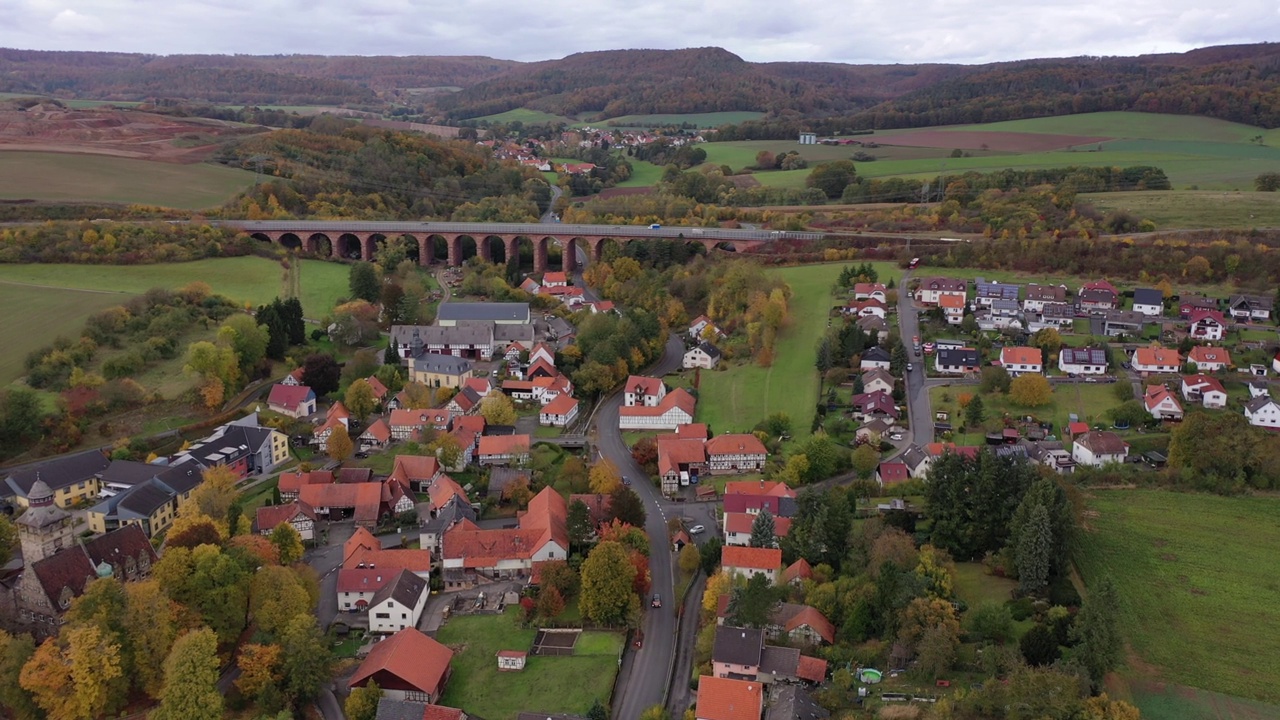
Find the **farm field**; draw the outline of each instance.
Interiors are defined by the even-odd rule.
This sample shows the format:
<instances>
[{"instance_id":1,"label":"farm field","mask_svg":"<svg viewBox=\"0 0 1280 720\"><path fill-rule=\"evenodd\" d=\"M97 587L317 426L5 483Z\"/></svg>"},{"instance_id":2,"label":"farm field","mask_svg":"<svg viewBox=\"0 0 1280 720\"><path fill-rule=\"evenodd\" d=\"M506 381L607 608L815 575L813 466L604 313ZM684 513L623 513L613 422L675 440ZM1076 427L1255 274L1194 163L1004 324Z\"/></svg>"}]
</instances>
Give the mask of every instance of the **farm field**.
<instances>
[{"instance_id":1,"label":"farm field","mask_svg":"<svg viewBox=\"0 0 1280 720\"><path fill-rule=\"evenodd\" d=\"M499 672L494 658L500 649L529 650L537 631L518 628L515 622L516 610L510 610L504 615L454 616L439 631L437 639L455 651L452 675L439 704L463 709L469 714L491 720L512 720L522 711L583 716L596 699L608 705L622 645L621 635L613 633L589 632L580 636L574 655L566 657L530 656L523 672Z\"/></svg>"},{"instance_id":2,"label":"farm field","mask_svg":"<svg viewBox=\"0 0 1280 720\"><path fill-rule=\"evenodd\" d=\"M58 102L66 107L74 109L89 109L108 105L125 108L139 106L142 102L128 101L115 101L80 99L58 99ZM47 97L39 93L14 93L6 92L0 94L0 100L4 100L22 98Z\"/></svg>"},{"instance_id":3,"label":"farm field","mask_svg":"<svg viewBox=\"0 0 1280 720\"><path fill-rule=\"evenodd\" d=\"M24 374L23 360L29 352L45 346L59 336L77 337L88 317L97 312L127 300L131 295L61 288L35 288L12 284L0 280L0 303L11 310L0 317L0 332L6 339L5 348L0 354L0 386L7 385Z\"/></svg>"},{"instance_id":4,"label":"farm field","mask_svg":"<svg viewBox=\"0 0 1280 720\"><path fill-rule=\"evenodd\" d=\"M1082 194L1077 197L1104 213L1116 210L1127 211L1156 223L1158 228L1248 228L1280 226L1280 193L1204 191L1169 191L1165 192L1129 192Z\"/></svg>"},{"instance_id":5,"label":"farm field","mask_svg":"<svg viewBox=\"0 0 1280 720\"><path fill-rule=\"evenodd\" d=\"M472 118L473 121L494 124L500 123L507 124L518 121L527 124L539 124L558 123L575 124L572 119L546 112L524 108L518 108L501 113Z\"/></svg>"},{"instance_id":6,"label":"farm field","mask_svg":"<svg viewBox=\"0 0 1280 720\"><path fill-rule=\"evenodd\" d=\"M705 143L698 146L707 152L707 162L717 165L728 165L736 170L754 166L759 151L768 151L776 155L785 152L796 151L809 162L810 168L818 163L836 160L850 159L853 153L864 149L857 146L801 145L792 140L762 140L758 141L738 141ZM946 158L953 148L929 148L881 145L864 151L876 156L876 162L858 162L859 172L885 160L939 159ZM794 171L757 172L756 176L764 184L770 184L764 179L771 175ZM857 136L867 142L878 142L879 135ZM982 156L996 155L1008 157L1008 153L979 152L975 153Z\"/></svg>"},{"instance_id":7,"label":"farm field","mask_svg":"<svg viewBox=\"0 0 1280 720\"><path fill-rule=\"evenodd\" d=\"M1098 492L1088 500L1087 526L1076 560L1086 584L1107 574L1117 583L1122 605L1122 625L1127 640L1149 670L1137 666L1126 671L1139 680L1159 680L1272 703L1280 702L1280 666L1259 659L1280 657L1280 610L1273 601L1280 569L1273 554L1258 550L1280 544L1280 497L1230 497L1146 490ZM1201 715L1207 717L1275 717L1242 713ZM1191 717L1165 713L1163 717Z\"/></svg>"},{"instance_id":8,"label":"farm field","mask_svg":"<svg viewBox=\"0 0 1280 720\"><path fill-rule=\"evenodd\" d=\"M72 201L140 204L189 209L201 209L220 205L254 182L254 173L208 164L180 164L156 162L120 157L49 152L0 151L0 199L29 199L47 201Z\"/></svg>"},{"instance_id":9,"label":"farm field","mask_svg":"<svg viewBox=\"0 0 1280 720\"><path fill-rule=\"evenodd\" d=\"M580 123L598 127L602 126L646 128L669 125L692 124L699 128L712 128L727 124L734 124L763 117L764 113L752 111L728 111L724 112L671 114L629 115L612 118L596 123Z\"/></svg>"},{"instance_id":10,"label":"farm field","mask_svg":"<svg viewBox=\"0 0 1280 720\"><path fill-rule=\"evenodd\" d=\"M656 185L661 179L664 172L664 168L651 162L638 160L634 158L626 158L632 168L632 175L628 180L618 183L616 187L624 188L631 187L651 187Z\"/></svg>"},{"instance_id":11,"label":"farm field","mask_svg":"<svg viewBox=\"0 0 1280 720\"><path fill-rule=\"evenodd\" d=\"M182 263L124 266L39 264L0 265L0 283L115 292L121 295L105 296L112 299L102 307L120 304L131 294L140 294L154 287L177 288L194 281L206 282L217 292L237 301L260 305L281 294L281 268L276 261L258 257L209 259ZM301 275L302 294L301 299L307 317L320 318L332 308L336 299L348 293L348 265L314 260L303 260ZM52 340L52 335L42 332L42 344Z\"/></svg>"},{"instance_id":12,"label":"farm field","mask_svg":"<svg viewBox=\"0 0 1280 720\"><path fill-rule=\"evenodd\" d=\"M1253 126L1212 118L1196 116L1133 112L1098 112L1062 116L1017 120L971 125L948 126L939 129L947 131L968 131L1099 136L1117 139L1136 138L1159 140L1187 140L1229 143L1243 143L1260 134L1266 135L1267 131Z\"/></svg>"},{"instance_id":13,"label":"farm field","mask_svg":"<svg viewBox=\"0 0 1280 720\"><path fill-rule=\"evenodd\" d=\"M773 412L784 412L791 416L793 426L792 435L798 439L808 438L820 380L814 367L814 349L818 340L825 331L828 313L834 301L829 291L846 263L832 263L767 270L788 283L792 290L789 312L791 322L778 337L774 364L767 369L754 364L734 364L724 371L706 371L701 374L696 420L710 424L714 433L746 431ZM874 263L882 281L900 276L900 270L892 263Z\"/></svg>"}]
</instances>

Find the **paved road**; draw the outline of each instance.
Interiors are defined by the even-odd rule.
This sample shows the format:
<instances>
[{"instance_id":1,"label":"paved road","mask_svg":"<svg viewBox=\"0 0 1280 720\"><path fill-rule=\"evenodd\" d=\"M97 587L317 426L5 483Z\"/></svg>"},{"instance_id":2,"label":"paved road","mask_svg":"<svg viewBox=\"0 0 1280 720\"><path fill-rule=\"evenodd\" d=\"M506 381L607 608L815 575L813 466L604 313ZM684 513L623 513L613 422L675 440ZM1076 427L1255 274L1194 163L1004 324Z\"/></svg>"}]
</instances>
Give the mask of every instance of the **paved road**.
<instances>
[{"instance_id":1,"label":"paved road","mask_svg":"<svg viewBox=\"0 0 1280 720\"><path fill-rule=\"evenodd\" d=\"M513 235L530 234L539 235L547 231L540 223L482 223L458 222L315 220L221 220L211 224L238 229L248 233L265 232L322 233L373 233L390 235L400 233L455 233ZM558 224L557 234L576 236L600 236L620 238L653 238L672 239L681 237L693 240L820 240L826 233L782 231L729 229L686 226L612 225L590 224Z\"/></svg>"},{"instance_id":2,"label":"paved road","mask_svg":"<svg viewBox=\"0 0 1280 720\"><path fill-rule=\"evenodd\" d=\"M553 209L557 200L561 197L563 191L558 185L550 184L551 196L547 211L541 217L539 223L550 224L558 223L559 221L556 217Z\"/></svg>"},{"instance_id":3,"label":"paved road","mask_svg":"<svg viewBox=\"0 0 1280 720\"><path fill-rule=\"evenodd\" d=\"M636 720L645 709L664 702L674 658L677 624L673 574L673 555L668 541L667 520L674 511L662 499L658 488L647 482L635 482L631 486L643 500L647 511L646 530L650 539L650 567L653 591L661 595L664 605L659 609L647 608L642 623L644 641L641 650L630 649L623 665L624 680L619 685L619 697L614 697L612 717L616 720ZM618 411L624 397L619 392L602 401L596 416L595 435L598 452L617 466L622 474L635 478L646 478L646 473L634 462L618 428ZM661 376L678 368L685 348L678 337L671 335L668 340L663 356L650 370L650 375Z\"/></svg>"},{"instance_id":4,"label":"paved road","mask_svg":"<svg viewBox=\"0 0 1280 720\"><path fill-rule=\"evenodd\" d=\"M910 271L905 271L898 285L899 298L898 319L901 340L907 348L913 370L907 373L905 378L909 421L911 426L911 442L923 446L933 441L933 418L926 383L923 358L916 355L912 346L913 338L920 336L918 312L908 290Z\"/></svg>"}]
</instances>

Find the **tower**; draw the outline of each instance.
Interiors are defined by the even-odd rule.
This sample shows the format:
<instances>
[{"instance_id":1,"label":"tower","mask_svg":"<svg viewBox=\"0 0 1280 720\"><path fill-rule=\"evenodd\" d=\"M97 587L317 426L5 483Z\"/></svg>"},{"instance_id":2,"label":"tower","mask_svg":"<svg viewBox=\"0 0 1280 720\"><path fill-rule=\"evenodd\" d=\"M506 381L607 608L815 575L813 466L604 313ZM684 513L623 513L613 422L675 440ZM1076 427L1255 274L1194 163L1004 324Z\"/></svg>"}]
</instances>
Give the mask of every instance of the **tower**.
<instances>
[{"instance_id":1,"label":"tower","mask_svg":"<svg viewBox=\"0 0 1280 720\"><path fill-rule=\"evenodd\" d=\"M55 505L53 491L38 477L28 493L29 507L17 521L24 563L28 567L38 561L51 556L61 549L72 546L74 541L73 515Z\"/></svg>"}]
</instances>

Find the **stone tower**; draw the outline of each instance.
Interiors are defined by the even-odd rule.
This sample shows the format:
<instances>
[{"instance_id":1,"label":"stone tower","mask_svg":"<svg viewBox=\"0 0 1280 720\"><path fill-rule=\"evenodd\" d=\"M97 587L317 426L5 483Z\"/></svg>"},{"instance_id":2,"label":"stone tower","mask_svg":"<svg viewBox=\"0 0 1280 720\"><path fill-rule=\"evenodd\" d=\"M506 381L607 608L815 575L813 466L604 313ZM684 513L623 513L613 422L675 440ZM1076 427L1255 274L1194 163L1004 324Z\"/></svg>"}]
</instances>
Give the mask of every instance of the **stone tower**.
<instances>
[{"instance_id":1,"label":"stone tower","mask_svg":"<svg viewBox=\"0 0 1280 720\"><path fill-rule=\"evenodd\" d=\"M74 531L72 515L54 504L54 492L38 477L28 494L29 506L17 521L24 563L28 568L36 562L51 556L60 550L74 545Z\"/></svg>"}]
</instances>

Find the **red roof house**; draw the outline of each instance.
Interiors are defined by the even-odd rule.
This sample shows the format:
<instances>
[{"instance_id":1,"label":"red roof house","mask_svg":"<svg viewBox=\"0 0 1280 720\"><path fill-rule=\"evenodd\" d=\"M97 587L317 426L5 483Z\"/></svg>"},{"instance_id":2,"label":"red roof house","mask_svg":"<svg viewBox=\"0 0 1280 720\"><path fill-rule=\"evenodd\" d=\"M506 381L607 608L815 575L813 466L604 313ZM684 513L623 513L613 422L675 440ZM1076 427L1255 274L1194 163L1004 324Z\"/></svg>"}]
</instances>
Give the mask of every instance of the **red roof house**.
<instances>
[{"instance_id":1,"label":"red roof house","mask_svg":"<svg viewBox=\"0 0 1280 720\"><path fill-rule=\"evenodd\" d=\"M376 644L349 680L349 688L363 687L371 679L382 689L384 697L401 700L418 700L433 703L440 699L449 675L453 650L413 628L407 628Z\"/></svg>"},{"instance_id":2,"label":"red roof house","mask_svg":"<svg viewBox=\"0 0 1280 720\"><path fill-rule=\"evenodd\" d=\"M763 710L763 695L761 683L757 682L707 676L700 676L699 681L695 716L697 720L760 720Z\"/></svg>"}]
</instances>

